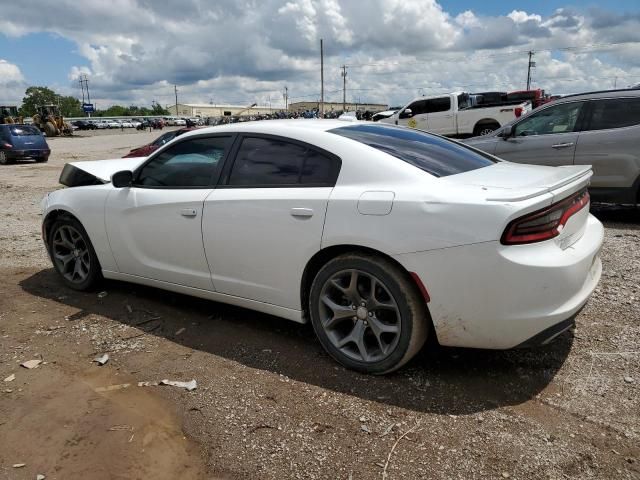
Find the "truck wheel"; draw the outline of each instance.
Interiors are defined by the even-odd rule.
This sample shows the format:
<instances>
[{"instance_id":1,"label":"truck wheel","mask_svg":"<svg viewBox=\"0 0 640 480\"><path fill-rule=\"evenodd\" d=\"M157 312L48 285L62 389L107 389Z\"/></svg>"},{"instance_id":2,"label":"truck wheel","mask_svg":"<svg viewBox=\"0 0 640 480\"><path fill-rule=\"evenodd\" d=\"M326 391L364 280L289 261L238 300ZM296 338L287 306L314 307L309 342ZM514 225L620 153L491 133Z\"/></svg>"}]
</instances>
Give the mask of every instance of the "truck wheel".
<instances>
[{"instance_id":1,"label":"truck wheel","mask_svg":"<svg viewBox=\"0 0 640 480\"><path fill-rule=\"evenodd\" d=\"M474 129L473 134L475 136L482 136L487 135L500 128L500 126L497 122L495 123L488 123L476 125Z\"/></svg>"},{"instance_id":2,"label":"truck wheel","mask_svg":"<svg viewBox=\"0 0 640 480\"><path fill-rule=\"evenodd\" d=\"M57 132L57 129L52 122L46 122L45 126L44 127L45 133L47 137L52 137L56 136Z\"/></svg>"}]
</instances>

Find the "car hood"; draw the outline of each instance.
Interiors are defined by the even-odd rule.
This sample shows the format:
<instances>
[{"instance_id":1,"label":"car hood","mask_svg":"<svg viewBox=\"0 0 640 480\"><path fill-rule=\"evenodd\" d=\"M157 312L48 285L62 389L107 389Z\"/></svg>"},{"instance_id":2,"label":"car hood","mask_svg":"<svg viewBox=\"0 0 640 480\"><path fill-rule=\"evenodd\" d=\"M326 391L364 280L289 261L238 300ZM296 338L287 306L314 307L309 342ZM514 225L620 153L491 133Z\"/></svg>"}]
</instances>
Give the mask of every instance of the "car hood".
<instances>
[{"instance_id":1,"label":"car hood","mask_svg":"<svg viewBox=\"0 0 640 480\"><path fill-rule=\"evenodd\" d=\"M591 166L560 166L556 167L519 164L503 161L490 166L447 177L440 179L446 183L451 183L460 186L469 186L480 187L486 191L486 200L512 202L525 200L557 190L573 182L576 182L576 189L587 185L592 174Z\"/></svg>"},{"instance_id":2,"label":"car hood","mask_svg":"<svg viewBox=\"0 0 640 480\"><path fill-rule=\"evenodd\" d=\"M63 174L75 171L83 172L82 176L86 182L87 176L83 174L88 174L101 183L110 183L112 174L124 170L129 170L133 171L145 161L147 157L130 157L96 161L72 162L66 164L61 175L61 183L70 186L77 186L62 182Z\"/></svg>"}]
</instances>

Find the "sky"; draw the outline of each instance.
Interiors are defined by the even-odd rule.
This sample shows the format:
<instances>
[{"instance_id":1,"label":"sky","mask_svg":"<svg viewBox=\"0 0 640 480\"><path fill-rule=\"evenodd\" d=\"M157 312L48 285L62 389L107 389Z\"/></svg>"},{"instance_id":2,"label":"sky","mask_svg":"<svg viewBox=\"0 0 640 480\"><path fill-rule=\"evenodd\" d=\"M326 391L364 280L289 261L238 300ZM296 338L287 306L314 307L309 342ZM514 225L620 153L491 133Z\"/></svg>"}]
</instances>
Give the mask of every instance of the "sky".
<instances>
[{"instance_id":1,"label":"sky","mask_svg":"<svg viewBox=\"0 0 640 480\"><path fill-rule=\"evenodd\" d=\"M404 105L417 96L459 91L512 91L526 88L528 51L533 51L532 86L557 95L640 84L640 1L620 0L613 2L512 1L430 0L109 0L56 0L25 0L3 3L0 21L0 104L19 104L28 85L48 86L59 93L81 97L79 76L87 74L92 100L100 109L115 104L149 106L153 100L165 106L175 102L174 84L181 103L252 104L282 106L284 86L288 88L290 101L318 101L320 94L319 39L325 39L325 101L342 101L341 65L347 65L347 101Z\"/></svg>"}]
</instances>

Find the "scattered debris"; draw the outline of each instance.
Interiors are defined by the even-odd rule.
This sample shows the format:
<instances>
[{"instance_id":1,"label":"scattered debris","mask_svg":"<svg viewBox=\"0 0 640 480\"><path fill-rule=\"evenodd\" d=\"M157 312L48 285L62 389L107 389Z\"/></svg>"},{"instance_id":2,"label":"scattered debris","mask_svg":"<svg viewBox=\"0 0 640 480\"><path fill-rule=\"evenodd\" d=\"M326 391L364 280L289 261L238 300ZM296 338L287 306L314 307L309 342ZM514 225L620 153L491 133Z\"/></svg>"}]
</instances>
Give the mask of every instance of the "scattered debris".
<instances>
[{"instance_id":1,"label":"scattered debris","mask_svg":"<svg viewBox=\"0 0 640 480\"><path fill-rule=\"evenodd\" d=\"M13 464L13 468L21 468L27 465L24 463L16 463L18 464Z\"/></svg>"},{"instance_id":2,"label":"scattered debris","mask_svg":"<svg viewBox=\"0 0 640 480\"><path fill-rule=\"evenodd\" d=\"M45 475L41 474L37 474L36 476L36 480L45 480Z\"/></svg>"},{"instance_id":3,"label":"scattered debris","mask_svg":"<svg viewBox=\"0 0 640 480\"><path fill-rule=\"evenodd\" d=\"M46 328L48 329L46 330L50 331L54 331L56 330L65 328L65 326L63 325L52 325Z\"/></svg>"},{"instance_id":4,"label":"scattered debris","mask_svg":"<svg viewBox=\"0 0 640 480\"><path fill-rule=\"evenodd\" d=\"M634 383L634 378L630 376L625 376L624 379L625 383L630 384Z\"/></svg>"},{"instance_id":5,"label":"scattered debris","mask_svg":"<svg viewBox=\"0 0 640 480\"><path fill-rule=\"evenodd\" d=\"M100 393L128 388L131 385L128 383L124 383L126 384L121 384L113 385L102 387L96 387L94 390L95 392Z\"/></svg>"},{"instance_id":6,"label":"scattered debris","mask_svg":"<svg viewBox=\"0 0 640 480\"><path fill-rule=\"evenodd\" d=\"M104 291L100 291L102 292L99 292L97 296L99 297L97 298L103 298L107 296L108 294L108 292Z\"/></svg>"},{"instance_id":7,"label":"scattered debris","mask_svg":"<svg viewBox=\"0 0 640 480\"><path fill-rule=\"evenodd\" d=\"M128 425L114 425L107 430L110 431L133 431L133 427L132 427Z\"/></svg>"},{"instance_id":8,"label":"scattered debris","mask_svg":"<svg viewBox=\"0 0 640 480\"><path fill-rule=\"evenodd\" d=\"M393 454L396 448L400 441L410 433L414 431L419 426L421 422L417 421L415 425L403 433L395 442L390 450L386 460L382 474L382 480L386 480L387 476L387 470Z\"/></svg>"},{"instance_id":9,"label":"scattered debris","mask_svg":"<svg viewBox=\"0 0 640 480\"><path fill-rule=\"evenodd\" d=\"M267 424L259 424L254 426L249 429L249 432L252 433L260 429L278 429L277 427Z\"/></svg>"},{"instance_id":10,"label":"scattered debris","mask_svg":"<svg viewBox=\"0 0 640 480\"><path fill-rule=\"evenodd\" d=\"M126 305L126 308L129 313L132 313L133 311L132 307L130 305Z\"/></svg>"},{"instance_id":11,"label":"scattered debris","mask_svg":"<svg viewBox=\"0 0 640 480\"><path fill-rule=\"evenodd\" d=\"M364 432L368 433L372 433L371 432L368 426L364 424L361 425L361 430Z\"/></svg>"},{"instance_id":12,"label":"scattered debris","mask_svg":"<svg viewBox=\"0 0 640 480\"><path fill-rule=\"evenodd\" d=\"M29 360L22 363L20 365L25 368L30 369L37 368L42 362L42 360L38 359L32 359L34 360Z\"/></svg>"},{"instance_id":13,"label":"scattered debris","mask_svg":"<svg viewBox=\"0 0 640 480\"><path fill-rule=\"evenodd\" d=\"M159 382L155 381L142 381L137 384L139 387L154 386L158 386L159 384Z\"/></svg>"},{"instance_id":14,"label":"scattered debris","mask_svg":"<svg viewBox=\"0 0 640 480\"><path fill-rule=\"evenodd\" d=\"M98 356L93 359L93 363L94 362L98 363L99 366L101 366L105 364L109 361L109 355L105 353L101 356Z\"/></svg>"},{"instance_id":15,"label":"scattered debris","mask_svg":"<svg viewBox=\"0 0 640 480\"><path fill-rule=\"evenodd\" d=\"M15 374L12 374L10 375L4 379L4 382L10 382L14 380L15 380L16 377Z\"/></svg>"},{"instance_id":16,"label":"scattered debris","mask_svg":"<svg viewBox=\"0 0 640 480\"><path fill-rule=\"evenodd\" d=\"M175 332L175 335L178 336L182 334L187 329L183 327L184 328L181 328Z\"/></svg>"},{"instance_id":17,"label":"scattered debris","mask_svg":"<svg viewBox=\"0 0 640 480\"><path fill-rule=\"evenodd\" d=\"M181 388L184 388L189 391L195 390L197 387L197 383L195 379L192 380L188 382L178 381L173 381L165 379L160 382L161 385L165 385L174 386Z\"/></svg>"}]
</instances>

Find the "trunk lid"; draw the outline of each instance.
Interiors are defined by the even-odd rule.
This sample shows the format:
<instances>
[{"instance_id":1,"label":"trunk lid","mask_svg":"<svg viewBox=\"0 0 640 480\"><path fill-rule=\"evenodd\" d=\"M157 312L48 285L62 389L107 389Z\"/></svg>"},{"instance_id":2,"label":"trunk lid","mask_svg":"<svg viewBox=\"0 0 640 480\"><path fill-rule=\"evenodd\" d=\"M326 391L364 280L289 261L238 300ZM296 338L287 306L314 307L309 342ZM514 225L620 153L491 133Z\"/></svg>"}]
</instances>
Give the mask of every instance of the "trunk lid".
<instances>
[{"instance_id":1,"label":"trunk lid","mask_svg":"<svg viewBox=\"0 0 640 480\"><path fill-rule=\"evenodd\" d=\"M587 186L592 173L590 166L561 166L557 167L520 164L508 162L499 162L494 165L443 178L442 181L454 183L459 186L466 185L484 188L486 192L486 200L498 202L516 202L531 199L535 197L550 193L554 196L554 202Z\"/></svg>"},{"instance_id":2,"label":"trunk lid","mask_svg":"<svg viewBox=\"0 0 640 480\"><path fill-rule=\"evenodd\" d=\"M519 164L508 162L500 162L494 165L440 179L441 181L454 183L458 187L466 187L480 188L487 202L495 202L507 206L509 214L505 221L504 227L513 220L546 208L580 192L588 187L592 171L590 166L560 166L556 167ZM581 238L585 230L589 212L589 204L570 217L558 235L549 241L554 241L562 249L568 248Z\"/></svg>"}]
</instances>

